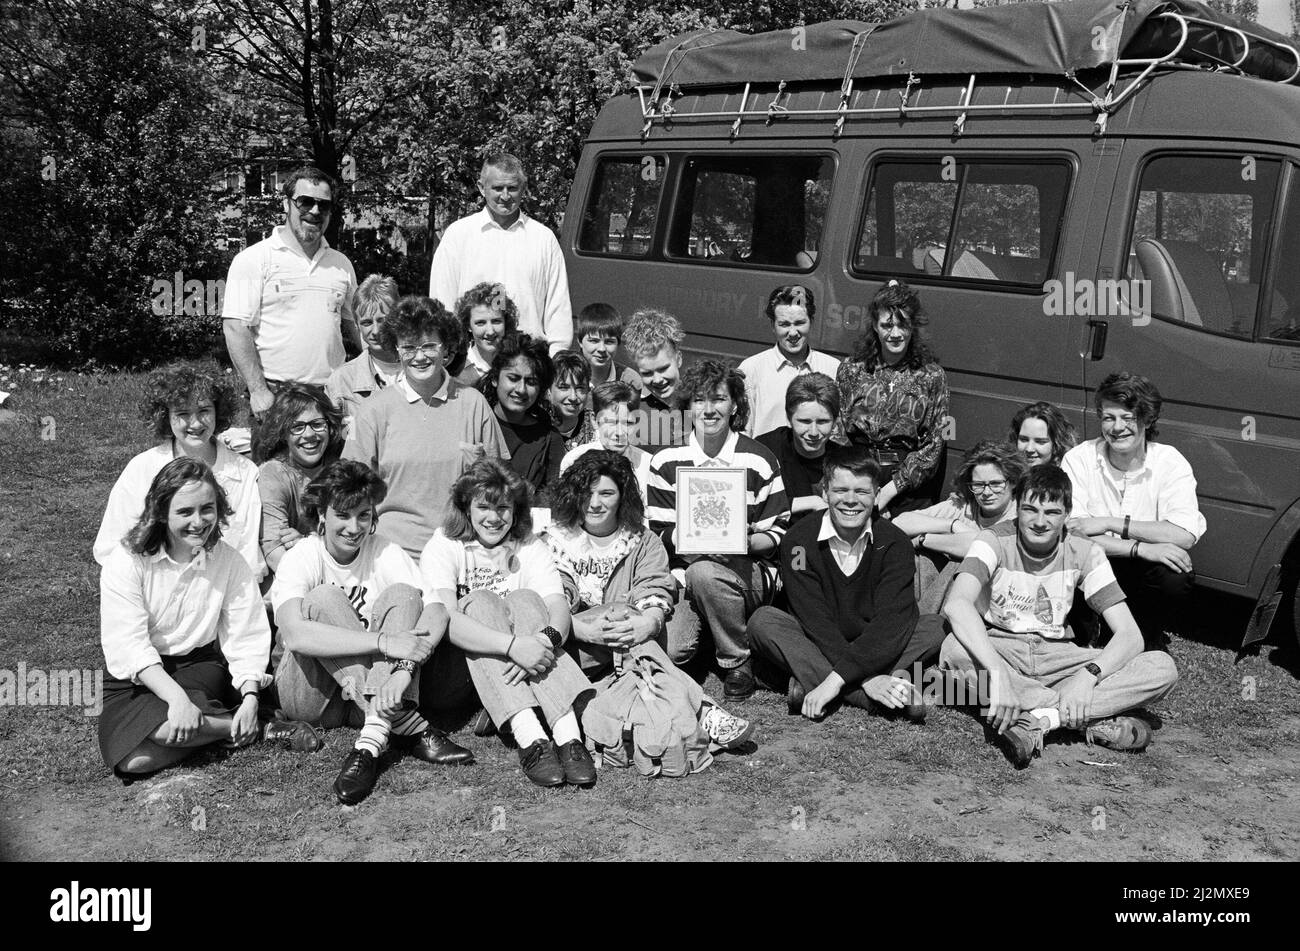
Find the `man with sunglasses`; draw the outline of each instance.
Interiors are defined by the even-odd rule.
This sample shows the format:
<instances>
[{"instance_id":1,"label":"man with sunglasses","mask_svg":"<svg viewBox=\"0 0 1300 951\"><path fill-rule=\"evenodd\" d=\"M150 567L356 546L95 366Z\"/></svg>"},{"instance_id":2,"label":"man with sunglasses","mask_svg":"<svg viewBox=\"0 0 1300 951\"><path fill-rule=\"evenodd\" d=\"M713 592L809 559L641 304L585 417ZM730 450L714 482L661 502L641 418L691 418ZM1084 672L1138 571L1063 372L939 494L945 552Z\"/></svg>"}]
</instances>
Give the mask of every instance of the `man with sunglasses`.
<instances>
[{"instance_id":1,"label":"man with sunglasses","mask_svg":"<svg viewBox=\"0 0 1300 951\"><path fill-rule=\"evenodd\" d=\"M286 220L269 237L241 251L231 263L224 293L223 326L228 350L247 387L253 413L260 417L271 405L276 387L290 381L325 385L332 371L345 361L343 334L360 350L362 344L352 309L357 285L354 268L346 256L331 248L323 235L335 210L335 183L329 175L314 167L303 167L292 172L284 186Z\"/></svg>"}]
</instances>

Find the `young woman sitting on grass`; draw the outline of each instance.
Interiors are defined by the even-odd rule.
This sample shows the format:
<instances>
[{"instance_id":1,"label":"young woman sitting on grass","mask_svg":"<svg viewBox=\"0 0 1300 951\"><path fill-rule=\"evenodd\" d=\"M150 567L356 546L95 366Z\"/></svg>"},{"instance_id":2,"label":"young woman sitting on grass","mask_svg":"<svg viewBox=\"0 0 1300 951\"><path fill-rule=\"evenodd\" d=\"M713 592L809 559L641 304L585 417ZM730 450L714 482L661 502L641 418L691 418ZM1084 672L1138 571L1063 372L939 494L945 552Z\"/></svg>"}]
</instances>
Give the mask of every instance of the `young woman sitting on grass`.
<instances>
[{"instance_id":1,"label":"young woman sitting on grass","mask_svg":"<svg viewBox=\"0 0 1300 951\"><path fill-rule=\"evenodd\" d=\"M137 522L120 545L111 549L101 575L101 641L109 678L105 681L103 710L98 723L100 750L105 762L120 778L145 775L175 764L198 748L220 742L241 747L262 738L287 741L298 750L319 749L320 739L307 725L282 721L259 724L259 692L271 679L266 671L272 638L256 580L244 559L222 539L222 526L231 513L224 491L206 464L187 457L167 462L148 487Z\"/></svg>"},{"instance_id":2,"label":"young woman sitting on grass","mask_svg":"<svg viewBox=\"0 0 1300 951\"><path fill-rule=\"evenodd\" d=\"M308 485L326 466L338 458L343 446L342 413L320 386L292 382L279 390L270 409L265 414L253 440L253 461L260 464L258 486L262 504L261 547L269 571L276 571L280 561L291 548L315 529L303 508L302 496Z\"/></svg>"},{"instance_id":3,"label":"young woman sitting on grass","mask_svg":"<svg viewBox=\"0 0 1300 951\"><path fill-rule=\"evenodd\" d=\"M430 591L422 595L419 571L403 547L377 533L377 509L387 491L382 479L361 462L343 461L330 465L309 485L304 501L318 528L283 557L270 594L285 651L275 676L282 707L288 715L322 727L358 726L361 734L346 757L333 788L339 801L352 806L366 798L376 785L379 756L388 748L390 739L424 762L447 765L473 762L472 752L453 743L446 734L430 726L417 711L420 684L419 665L427 663L447 629L446 609Z\"/></svg>"},{"instance_id":4,"label":"young woman sitting on grass","mask_svg":"<svg viewBox=\"0 0 1300 951\"><path fill-rule=\"evenodd\" d=\"M499 730L508 725L518 745L521 766L530 781L545 788L566 783L588 787L596 782L595 767L583 743L574 703L594 689L563 646L570 630L570 612L561 579L546 543L532 533L529 486L514 472L492 459L475 463L455 484L446 521L427 544L419 561L424 590L435 593L450 609L449 635L454 645L466 651L470 675L484 708ZM539 707L550 732L549 736L535 712Z\"/></svg>"},{"instance_id":5,"label":"young woman sitting on grass","mask_svg":"<svg viewBox=\"0 0 1300 951\"><path fill-rule=\"evenodd\" d=\"M112 488L93 550L95 560L103 567L136 522L153 479L168 462L183 457L197 459L211 468L232 509L224 538L242 556L259 581L264 571L259 532L261 513L257 465L218 442L216 434L228 428L236 403L233 385L216 367L181 364L158 370L149 376L141 406L142 416L158 444L131 459Z\"/></svg>"},{"instance_id":6,"label":"young woman sitting on grass","mask_svg":"<svg viewBox=\"0 0 1300 951\"><path fill-rule=\"evenodd\" d=\"M604 694L622 678L624 669L646 657L658 673L651 675L676 684L691 721L719 748L735 748L749 739L755 730L749 721L726 713L704 694L697 683L674 666L664 650L665 622L671 613L677 587L669 573L668 555L659 537L645 529L644 509L632 467L625 455L595 449L584 454L561 477L554 494L551 523L543 535L559 568L572 614L573 635L568 646L589 678L599 682L598 691ZM621 726L617 732L605 746L621 747Z\"/></svg>"}]
</instances>

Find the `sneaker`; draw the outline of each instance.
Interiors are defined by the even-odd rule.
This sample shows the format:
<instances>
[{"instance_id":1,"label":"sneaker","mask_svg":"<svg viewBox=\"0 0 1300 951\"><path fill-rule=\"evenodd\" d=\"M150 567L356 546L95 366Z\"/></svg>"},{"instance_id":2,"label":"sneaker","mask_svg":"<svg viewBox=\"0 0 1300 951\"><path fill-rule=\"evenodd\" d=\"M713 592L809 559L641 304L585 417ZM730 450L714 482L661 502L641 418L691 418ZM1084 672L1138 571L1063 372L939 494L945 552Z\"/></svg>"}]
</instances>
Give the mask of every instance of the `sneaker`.
<instances>
[{"instance_id":1,"label":"sneaker","mask_svg":"<svg viewBox=\"0 0 1300 951\"><path fill-rule=\"evenodd\" d=\"M1135 753L1144 750L1153 738L1153 732L1149 724L1144 720L1134 716L1123 715L1097 721L1087 727L1085 731L1085 738L1088 744L1101 746L1111 750Z\"/></svg>"},{"instance_id":2,"label":"sneaker","mask_svg":"<svg viewBox=\"0 0 1300 951\"><path fill-rule=\"evenodd\" d=\"M262 728L262 741L280 743L297 752L316 752L324 746L324 742L314 728L306 722L283 719L274 719L265 723Z\"/></svg>"},{"instance_id":3,"label":"sneaker","mask_svg":"<svg viewBox=\"0 0 1300 951\"><path fill-rule=\"evenodd\" d=\"M750 721L730 714L716 706L705 704L699 720L699 726L714 745L721 749L734 749L742 745L754 735L757 727Z\"/></svg>"},{"instance_id":4,"label":"sneaker","mask_svg":"<svg viewBox=\"0 0 1300 951\"><path fill-rule=\"evenodd\" d=\"M368 797L374 788L378 773L378 764L372 753L368 750L354 748L347 754L340 772L333 785L333 790L340 803L347 805L356 805Z\"/></svg>"},{"instance_id":5,"label":"sneaker","mask_svg":"<svg viewBox=\"0 0 1300 951\"><path fill-rule=\"evenodd\" d=\"M1029 766L1033 758L1042 752L1045 733L1041 719L1023 713L1005 732L997 735L995 741L1016 769L1023 769Z\"/></svg>"}]
</instances>

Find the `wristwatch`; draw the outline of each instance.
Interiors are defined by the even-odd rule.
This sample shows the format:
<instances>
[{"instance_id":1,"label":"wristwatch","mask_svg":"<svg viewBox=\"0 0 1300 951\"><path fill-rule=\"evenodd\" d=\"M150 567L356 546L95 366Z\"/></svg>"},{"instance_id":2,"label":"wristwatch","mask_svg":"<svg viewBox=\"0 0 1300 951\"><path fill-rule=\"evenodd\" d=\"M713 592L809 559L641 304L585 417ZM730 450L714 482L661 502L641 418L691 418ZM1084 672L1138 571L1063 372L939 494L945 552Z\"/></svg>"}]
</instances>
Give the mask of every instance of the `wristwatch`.
<instances>
[{"instance_id":1,"label":"wristwatch","mask_svg":"<svg viewBox=\"0 0 1300 951\"><path fill-rule=\"evenodd\" d=\"M404 671L413 674L417 671L417 665L408 659L404 659L393 662L392 667L392 671Z\"/></svg>"},{"instance_id":2,"label":"wristwatch","mask_svg":"<svg viewBox=\"0 0 1300 951\"><path fill-rule=\"evenodd\" d=\"M552 626L548 625L542 629L541 633L548 637L552 644L553 648L559 648L563 642L563 637L559 631Z\"/></svg>"},{"instance_id":3,"label":"wristwatch","mask_svg":"<svg viewBox=\"0 0 1300 951\"><path fill-rule=\"evenodd\" d=\"M1099 681L1101 676L1101 668L1095 663L1090 662L1085 665L1083 669L1092 674L1097 681Z\"/></svg>"}]
</instances>

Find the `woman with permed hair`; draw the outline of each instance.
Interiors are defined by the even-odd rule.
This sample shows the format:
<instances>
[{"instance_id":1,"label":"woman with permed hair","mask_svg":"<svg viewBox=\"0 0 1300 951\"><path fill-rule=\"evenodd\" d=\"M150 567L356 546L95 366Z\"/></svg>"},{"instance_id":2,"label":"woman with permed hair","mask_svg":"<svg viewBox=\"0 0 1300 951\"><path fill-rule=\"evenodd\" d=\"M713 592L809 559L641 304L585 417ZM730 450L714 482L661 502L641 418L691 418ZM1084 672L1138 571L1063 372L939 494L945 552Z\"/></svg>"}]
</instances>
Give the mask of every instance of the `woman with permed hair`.
<instances>
[{"instance_id":1,"label":"woman with permed hair","mask_svg":"<svg viewBox=\"0 0 1300 951\"><path fill-rule=\"evenodd\" d=\"M461 328L440 303L428 297L410 296L403 298L382 325L384 337L401 359L404 373L397 383L371 396L358 407L342 455L366 464L383 478L389 490L378 508L387 536L416 558L442 521L447 511L449 488L477 458L510 456L490 406L478 391L455 381L446 370L445 358L460 346Z\"/></svg>"},{"instance_id":2,"label":"woman with permed hair","mask_svg":"<svg viewBox=\"0 0 1300 951\"><path fill-rule=\"evenodd\" d=\"M233 509L225 539L243 557L259 580L266 570L260 543L261 501L258 486L257 465L226 447L215 435L229 427L236 404L236 392L230 380L214 365L184 363L161 368L148 376L145 398L140 402L141 416L157 444L131 458L111 490L93 550L95 561L104 566L110 554L124 543L124 537L136 521L153 478L171 460L182 457L196 458L210 467Z\"/></svg>"},{"instance_id":3,"label":"woman with permed hair","mask_svg":"<svg viewBox=\"0 0 1300 951\"><path fill-rule=\"evenodd\" d=\"M462 326L463 342L454 357L448 359L448 371L460 382L472 387L490 370L492 362L505 338L518 332L518 309L501 284L484 282L473 286L460 297L455 306L455 318Z\"/></svg>"},{"instance_id":4,"label":"woman with permed hair","mask_svg":"<svg viewBox=\"0 0 1300 951\"><path fill-rule=\"evenodd\" d=\"M485 459L471 467L455 484L446 521L426 546L419 561L424 591L435 593L450 611L448 631L453 644L465 651L470 675L486 712L499 730L508 725L519 748L520 764L528 779L539 786L594 785L598 776L584 744L574 703L594 689L563 646L570 633L570 613L563 586L548 546L532 532L529 487L518 475L499 462ZM541 710L545 727L536 714Z\"/></svg>"},{"instance_id":5,"label":"woman with permed hair","mask_svg":"<svg viewBox=\"0 0 1300 951\"><path fill-rule=\"evenodd\" d=\"M327 465L338 459L343 447L343 413L320 386L301 383L289 383L279 389L271 407L263 417L253 440L253 460L259 464L259 489L262 501L261 546L269 570L274 572L287 551L315 529L314 519L309 518L302 504L302 496L308 485Z\"/></svg>"},{"instance_id":6,"label":"woman with permed hair","mask_svg":"<svg viewBox=\"0 0 1300 951\"><path fill-rule=\"evenodd\" d=\"M259 691L271 682L266 672L272 637L255 576L244 559L223 540L223 526L232 513L224 492L207 464L183 455L165 463L151 481L134 524L121 545L111 548L100 576L101 640L107 671L98 728L100 750L105 763L123 780L146 775L177 763L199 747L217 743L238 747L263 739L283 740L302 752L320 748L320 739L309 726L283 720L259 724Z\"/></svg>"},{"instance_id":7,"label":"woman with permed hair","mask_svg":"<svg viewBox=\"0 0 1300 951\"><path fill-rule=\"evenodd\" d=\"M945 373L924 341L922 330L926 322L917 293L906 284L893 279L876 293L869 308L870 327L860 340L853 358L840 365L837 375L842 415L840 430L848 442L867 448L882 466L886 483L876 495L877 510L899 512L932 505L939 492L946 444L944 430L948 416L949 394Z\"/></svg>"},{"instance_id":8,"label":"woman with permed hair","mask_svg":"<svg viewBox=\"0 0 1300 951\"><path fill-rule=\"evenodd\" d=\"M493 410L504 437L510 466L532 489L537 506L548 505L548 488L557 478L565 450L564 441L541 403L556 377L545 339L517 334L503 340L488 374L476 385Z\"/></svg>"},{"instance_id":9,"label":"woman with permed hair","mask_svg":"<svg viewBox=\"0 0 1300 951\"><path fill-rule=\"evenodd\" d=\"M1012 420L1008 438L1010 443L1023 455L1031 467L1047 463L1059 466L1066 453L1077 444L1077 437L1074 427L1060 410L1050 402L1041 401L1027 405L1017 412Z\"/></svg>"}]
</instances>

